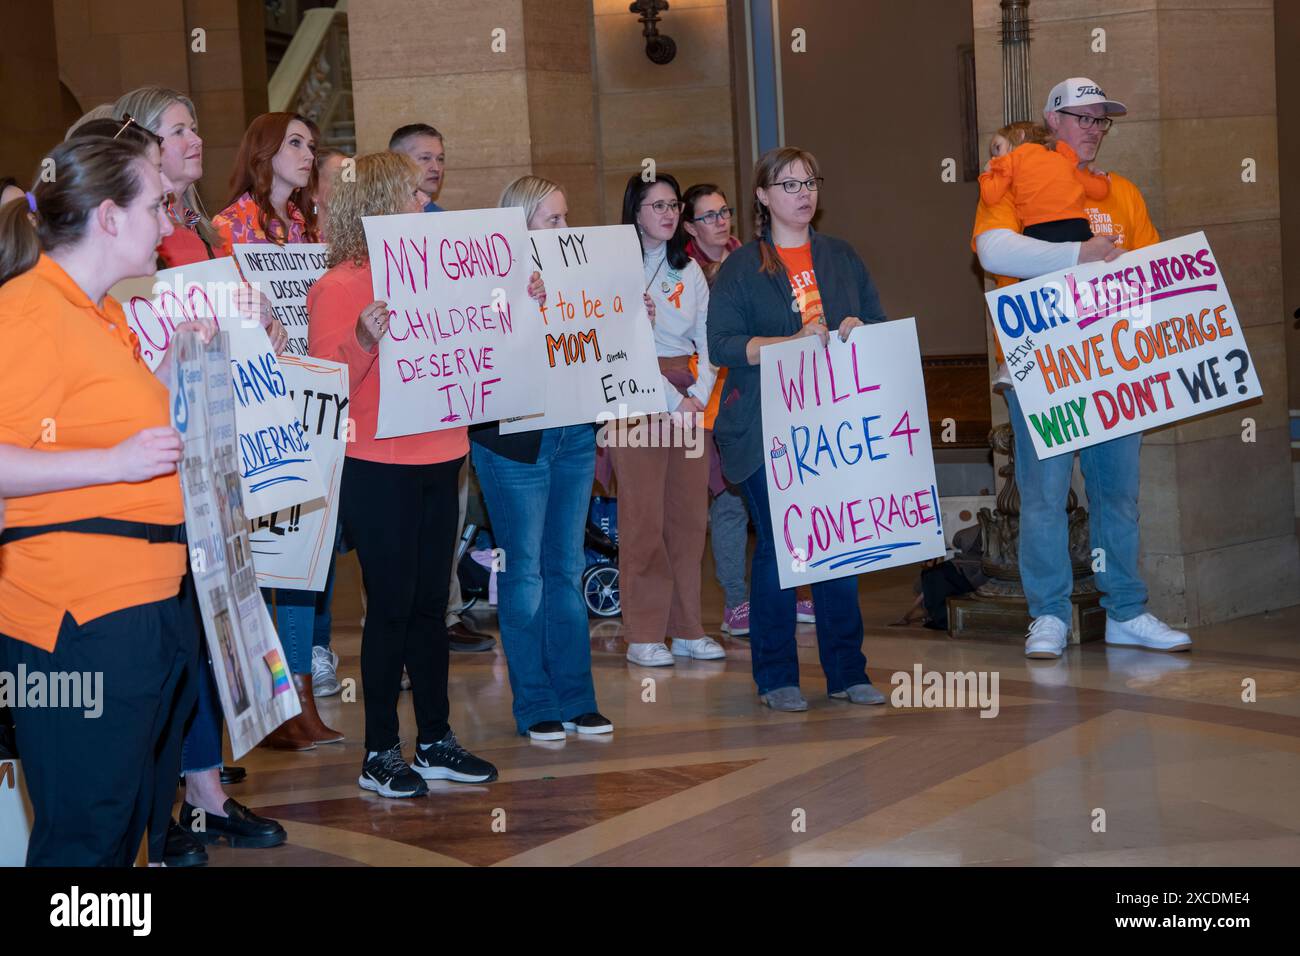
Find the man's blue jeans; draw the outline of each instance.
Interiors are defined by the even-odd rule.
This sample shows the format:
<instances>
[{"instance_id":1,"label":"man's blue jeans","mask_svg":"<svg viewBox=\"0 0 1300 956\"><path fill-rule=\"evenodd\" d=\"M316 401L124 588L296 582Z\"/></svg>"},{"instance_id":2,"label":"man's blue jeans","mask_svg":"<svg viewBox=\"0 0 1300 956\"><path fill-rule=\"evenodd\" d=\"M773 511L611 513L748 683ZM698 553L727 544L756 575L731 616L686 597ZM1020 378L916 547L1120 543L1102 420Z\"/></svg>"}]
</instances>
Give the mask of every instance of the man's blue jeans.
<instances>
[{"instance_id":1,"label":"man's blue jeans","mask_svg":"<svg viewBox=\"0 0 1300 956\"><path fill-rule=\"evenodd\" d=\"M756 544L751 566L750 597L750 639L753 675L760 695L781 687L799 686L799 666L796 639L796 588L781 589L765 473L761 467L741 484L756 531ZM862 647L864 636L856 576L849 576L811 585L816 611L816 628L819 657L826 678L828 695L858 684L869 683Z\"/></svg>"},{"instance_id":2,"label":"man's blue jeans","mask_svg":"<svg viewBox=\"0 0 1300 956\"><path fill-rule=\"evenodd\" d=\"M1042 460L1037 458L1029 428L1013 389L1005 391L1015 438L1015 474L1020 495L1019 566L1030 614L1035 618L1051 615L1067 623L1071 621L1070 595L1073 587L1066 508L1074 457L1067 453ZM1087 493L1091 548L1097 568L1096 581L1102 594L1101 603L1110 618L1122 622L1144 613L1149 593L1139 575L1139 539L1138 506L1141 434L1133 434L1084 448L1079 453Z\"/></svg>"},{"instance_id":3,"label":"man's blue jeans","mask_svg":"<svg viewBox=\"0 0 1300 956\"><path fill-rule=\"evenodd\" d=\"M484 494L496 546L503 551L504 564L498 576L498 616L513 697L513 711L519 734L538 722L568 720L597 710L591 670L590 636L581 580L585 564L584 539L595 465L595 437L590 424L544 430L536 464L519 463L471 442L474 467Z\"/></svg>"}]
</instances>

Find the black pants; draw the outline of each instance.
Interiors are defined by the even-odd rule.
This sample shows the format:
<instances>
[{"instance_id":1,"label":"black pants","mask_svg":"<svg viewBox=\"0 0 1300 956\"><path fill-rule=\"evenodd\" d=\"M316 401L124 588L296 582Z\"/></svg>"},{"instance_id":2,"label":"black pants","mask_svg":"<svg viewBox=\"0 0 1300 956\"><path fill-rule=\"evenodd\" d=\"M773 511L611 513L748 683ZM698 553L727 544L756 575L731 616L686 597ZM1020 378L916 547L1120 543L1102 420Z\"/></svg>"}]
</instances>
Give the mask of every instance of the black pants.
<instances>
[{"instance_id":1,"label":"black pants","mask_svg":"<svg viewBox=\"0 0 1300 956\"><path fill-rule=\"evenodd\" d=\"M176 597L113 612L79 626L65 613L54 652L0 635L0 665L16 676L22 664L29 679L32 674L98 675L98 716L83 706L15 707L13 717L34 819L27 857L28 866L131 866L159 800L164 800L169 814L179 772L181 726L192 705L194 691L187 674L192 656L193 628L183 626Z\"/></svg>"},{"instance_id":2,"label":"black pants","mask_svg":"<svg viewBox=\"0 0 1300 956\"><path fill-rule=\"evenodd\" d=\"M1022 232L1025 236L1053 243L1078 242L1086 242L1094 237L1088 220L1083 218L1074 218L1040 223L1025 227Z\"/></svg>"},{"instance_id":3,"label":"black pants","mask_svg":"<svg viewBox=\"0 0 1300 956\"><path fill-rule=\"evenodd\" d=\"M345 535L357 550L367 598L361 653L362 684L366 722L365 744L368 751L384 751L400 743L397 707L403 666L411 680L419 744L435 743L449 731L448 673L449 649L445 617L458 522L458 476L463 459L428 465L403 465L372 462L346 457L340 495L340 512Z\"/></svg>"}]
</instances>

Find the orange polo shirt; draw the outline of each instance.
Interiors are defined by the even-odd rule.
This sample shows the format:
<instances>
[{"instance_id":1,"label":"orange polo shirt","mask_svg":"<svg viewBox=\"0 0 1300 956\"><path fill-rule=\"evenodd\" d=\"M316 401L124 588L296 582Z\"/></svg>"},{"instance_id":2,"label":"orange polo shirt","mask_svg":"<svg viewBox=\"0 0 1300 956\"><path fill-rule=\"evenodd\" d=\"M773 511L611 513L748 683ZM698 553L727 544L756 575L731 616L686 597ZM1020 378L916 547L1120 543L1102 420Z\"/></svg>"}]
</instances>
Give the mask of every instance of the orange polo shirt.
<instances>
[{"instance_id":1,"label":"orange polo shirt","mask_svg":"<svg viewBox=\"0 0 1300 956\"><path fill-rule=\"evenodd\" d=\"M355 426L355 439L347 443L345 456L369 461L396 464L428 464L450 461L468 454L467 426L410 435L379 439L375 438L380 388L379 349L364 351L356 337L356 325L361 311L375 300L370 268L345 262L330 268L310 289L306 298L309 315L308 350L311 356L346 363L349 369L350 400L347 411Z\"/></svg>"},{"instance_id":2,"label":"orange polo shirt","mask_svg":"<svg viewBox=\"0 0 1300 956\"><path fill-rule=\"evenodd\" d=\"M59 265L43 254L34 268L0 288L0 443L46 452L111 448L143 428L169 425L169 389L145 366L119 303L109 296L97 307ZM150 544L142 539L56 531L0 547L0 633L52 651L65 611L80 624L122 609L175 597L185 570L186 548L180 544ZM6 521L11 528L97 517L176 525L184 520L179 476L174 472L144 482L107 484L8 499Z\"/></svg>"}]
</instances>

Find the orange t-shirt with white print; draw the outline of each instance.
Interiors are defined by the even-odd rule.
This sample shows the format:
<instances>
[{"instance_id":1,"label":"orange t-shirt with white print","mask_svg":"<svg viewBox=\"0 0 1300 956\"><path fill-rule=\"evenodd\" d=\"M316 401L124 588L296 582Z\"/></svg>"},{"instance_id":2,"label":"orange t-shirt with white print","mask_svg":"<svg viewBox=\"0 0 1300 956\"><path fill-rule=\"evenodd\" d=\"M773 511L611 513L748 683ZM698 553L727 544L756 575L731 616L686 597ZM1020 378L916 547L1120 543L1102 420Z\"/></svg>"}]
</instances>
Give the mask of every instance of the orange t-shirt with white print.
<instances>
[{"instance_id":1,"label":"orange t-shirt with white print","mask_svg":"<svg viewBox=\"0 0 1300 956\"><path fill-rule=\"evenodd\" d=\"M777 252L788 272L794 293L794 299L802 316L803 324L824 319L824 311L821 297L812 263L811 242L798 247L777 247Z\"/></svg>"}]
</instances>

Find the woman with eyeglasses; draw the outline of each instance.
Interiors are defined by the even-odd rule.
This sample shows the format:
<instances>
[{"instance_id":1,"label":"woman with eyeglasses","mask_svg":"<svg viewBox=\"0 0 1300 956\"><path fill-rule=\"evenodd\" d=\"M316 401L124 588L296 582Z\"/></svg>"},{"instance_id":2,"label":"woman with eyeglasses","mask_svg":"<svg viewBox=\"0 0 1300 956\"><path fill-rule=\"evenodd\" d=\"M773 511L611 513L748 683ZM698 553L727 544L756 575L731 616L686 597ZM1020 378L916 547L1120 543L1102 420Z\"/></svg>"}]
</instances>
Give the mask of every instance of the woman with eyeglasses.
<instances>
[{"instance_id":1,"label":"woman with eyeglasses","mask_svg":"<svg viewBox=\"0 0 1300 956\"><path fill-rule=\"evenodd\" d=\"M702 270L685 251L686 235L681 228L681 192L675 177L662 173L651 183L634 173L625 187L622 221L635 226L642 248L646 291L654 306L654 336L669 420L655 415L640 424L661 436L655 447L609 447L618 484L619 574L628 661L643 666L671 666L675 657L711 660L725 657L724 648L704 632L700 609L700 567L706 533L708 462L699 446L704 436L700 424L716 374L710 359L705 326L710 291ZM691 372L691 360L698 354L698 373ZM610 427L606 435L621 435L622 430Z\"/></svg>"},{"instance_id":2,"label":"woman with eyeglasses","mask_svg":"<svg viewBox=\"0 0 1300 956\"><path fill-rule=\"evenodd\" d=\"M714 431L726 477L743 488L758 533L751 569L750 635L754 678L762 701L777 711L804 711L809 706L799 690L799 666L796 642L796 590L780 587L765 475L760 386L760 348L799 337L815 337L824 345L833 331L844 341L855 326L886 320L875 286L863 262L848 243L812 230L822 180L815 156L795 147L782 147L763 154L754 170L756 239L731 254L721 268L712 292L708 321L709 354L730 370ZM830 697L860 704L879 704L887 700L867 678L856 575L813 584L819 654Z\"/></svg>"}]
</instances>

